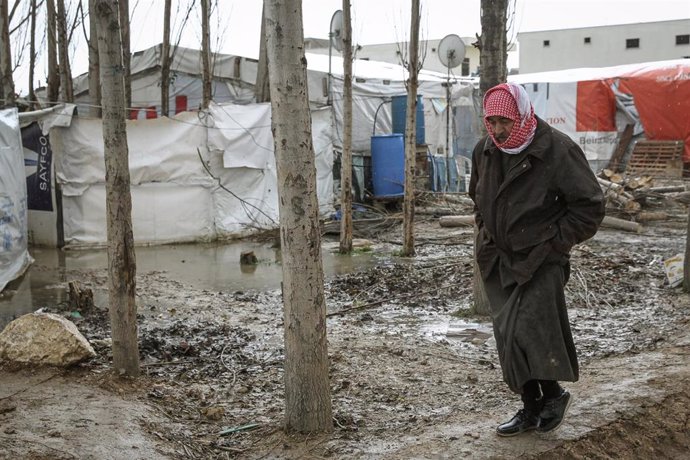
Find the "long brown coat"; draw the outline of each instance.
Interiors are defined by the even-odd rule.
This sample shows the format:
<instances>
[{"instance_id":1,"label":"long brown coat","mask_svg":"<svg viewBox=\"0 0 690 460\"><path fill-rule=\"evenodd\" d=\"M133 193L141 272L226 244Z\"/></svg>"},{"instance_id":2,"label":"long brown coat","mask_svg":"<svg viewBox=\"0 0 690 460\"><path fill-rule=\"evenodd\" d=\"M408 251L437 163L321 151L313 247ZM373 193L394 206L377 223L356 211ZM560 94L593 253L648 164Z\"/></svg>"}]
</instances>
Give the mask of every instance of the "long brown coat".
<instances>
[{"instance_id":1,"label":"long brown coat","mask_svg":"<svg viewBox=\"0 0 690 460\"><path fill-rule=\"evenodd\" d=\"M560 255L567 256L572 246L593 236L604 216L604 201L602 191L581 149L566 135L539 119L534 139L528 148L521 154L522 160L508 171L504 180L502 164L502 152L496 147L488 136L480 141L474 149L469 194L475 203L475 215L479 230L477 245L477 256L482 276L486 278L499 258L520 285L526 283L547 258Z\"/></svg>"},{"instance_id":2,"label":"long brown coat","mask_svg":"<svg viewBox=\"0 0 690 460\"><path fill-rule=\"evenodd\" d=\"M581 149L565 135L539 119L534 139L526 150L511 159L512 166L504 173L506 154L497 149L489 137L481 140L475 147L469 193L475 203L475 214L479 229L477 241L477 259L491 306L495 336L504 379L512 390L519 393L526 381L536 379L540 380L577 381L579 373L576 352L569 324L563 289L569 274L569 252L573 245L593 236L604 216L604 201L600 187Z\"/></svg>"}]
</instances>

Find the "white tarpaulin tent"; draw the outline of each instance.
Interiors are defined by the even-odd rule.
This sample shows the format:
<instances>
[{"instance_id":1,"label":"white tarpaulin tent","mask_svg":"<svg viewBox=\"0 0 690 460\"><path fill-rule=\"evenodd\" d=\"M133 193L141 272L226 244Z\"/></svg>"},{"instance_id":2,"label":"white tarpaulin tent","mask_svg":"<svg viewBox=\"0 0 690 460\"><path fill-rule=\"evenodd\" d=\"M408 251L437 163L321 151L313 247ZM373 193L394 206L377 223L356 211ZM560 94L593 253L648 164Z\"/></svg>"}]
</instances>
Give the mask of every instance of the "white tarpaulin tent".
<instances>
[{"instance_id":1,"label":"white tarpaulin tent","mask_svg":"<svg viewBox=\"0 0 690 460\"><path fill-rule=\"evenodd\" d=\"M4 289L7 283L21 275L33 261L28 252L27 227L27 199L24 166L24 160L18 114L17 109L0 110L0 292Z\"/></svg>"},{"instance_id":2,"label":"white tarpaulin tent","mask_svg":"<svg viewBox=\"0 0 690 460\"><path fill-rule=\"evenodd\" d=\"M353 68L353 152L369 153L371 134L388 134L392 132L391 96L406 94L407 71L403 66L368 60L354 60ZM335 53L330 60L327 55L306 53L309 98L312 108L327 107L330 68L332 108L334 112L333 139L337 146L341 146L342 104L343 58ZM213 54L213 100L218 103L250 104L254 99L254 88L258 64L256 60L234 55ZM143 110L137 113L139 118L160 116L160 78L161 46L157 45L132 55L132 105ZM422 70L419 75L418 94L423 97L426 140L431 153L446 152L446 74ZM171 83L169 105L171 115L180 109L180 99L184 100L183 109L196 110L201 100L201 54L199 50L177 47L171 68L175 78ZM478 80L451 76L451 106L474 110L473 94ZM74 90L78 103L88 103L88 77L85 73L74 80ZM461 150L469 151L472 146L462 146ZM84 106L82 112L87 113L88 106ZM455 148L451 142L451 152Z\"/></svg>"},{"instance_id":3,"label":"white tarpaulin tent","mask_svg":"<svg viewBox=\"0 0 690 460\"><path fill-rule=\"evenodd\" d=\"M246 235L257 229L275 228L278 222L277 183L270 118L271 112L270 104L237 105L231 104L212 104L208 112L184 112L172 118L127 121L132 204L133 231L136 244L160 244L174 242L194 242ZM69 246L100 246L106 243L105 170L101 120L75 117L70 127L53 129L52 138L57 179L62 185L65 244ZM322 214L333 210L332 156L329 111L312 111L314 145L316 156L318 198Z\"/></svg>"},{"instance_id":4,"label":"white tarpaulin tent","mask_svg":"<svg viewBox=\"0 0 690 460\"><path fill-rule=\"evenodd\" d=\"M171 118L160 117L160 45L132 55L132 111L127 125L129 145L134 237L137 244L157 244L243 236L256 229L275 228L278 222L277 184L271 127L270 104L252 104L258 62L241 56L214 55L214 103L207 111L177 111L197 108L201 96L200 55L198 50L177 48L172 67L174 75L170 93ZM75 93L80 112L70 127L51 130L57 182L62 186L63 225L56 221L56 227L64 229L64 244L72 246L104 245L106 240L104 164L101 119L83 117L88 111L88 80L86 74L75 79ZM308 79L317 175L317 191L321 215L334 211L334 156L341 149L342 125L342 58L334 56L329 66L328 56L307 54ZM371 136L392 133L391 97L405 94L406 69L392 64L359 60L354 63L353 98L353 152L361 159L369 154ZM446 75L422 71L418 93L423 96L426 141L432 154L446 155L447 121ZM451 78L451 107L462 108L465 120L475 119L474 87L471 80ZM449 151L464 152L472 148L473 138L460 147L457 136ZM334 103L328 106L329 68L331 72L331 94ZM365 182L358 165L358 191ZM451 127L457 123L457 112L451 119Z\"/></svg>"}]
</instances>

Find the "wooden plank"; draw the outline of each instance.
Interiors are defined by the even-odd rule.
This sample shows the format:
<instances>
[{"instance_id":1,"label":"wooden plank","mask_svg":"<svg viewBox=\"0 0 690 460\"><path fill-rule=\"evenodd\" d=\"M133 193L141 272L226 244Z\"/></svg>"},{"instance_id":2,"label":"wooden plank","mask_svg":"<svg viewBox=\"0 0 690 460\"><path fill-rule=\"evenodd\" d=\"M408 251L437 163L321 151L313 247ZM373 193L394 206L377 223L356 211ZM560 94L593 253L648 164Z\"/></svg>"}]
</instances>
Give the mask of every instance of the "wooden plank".
<instances>
[{"instance_id":1,"label":"wooden plank","mask_svg":"<svg viewBox=\"0 0 690 460\"><path fill-rule=\"evenodd\" d=\"M607 167L615 172L617 171L621 161L632 139L633 134L634 124L627 124L620 138L619 143L616 150L612 156Z\"/></svg>"},{"instance_id":2,"label":"wooden plank","mask_svg":"<svg viewBox=\"0 0 690 460\"><path fill-rule=\"evenodd\" d=\"M647 174L657 177L682 177L682 155L684 146L683 141L640 141L636 143L626 169L626 174Z\"/></svg>"}]
</instances>

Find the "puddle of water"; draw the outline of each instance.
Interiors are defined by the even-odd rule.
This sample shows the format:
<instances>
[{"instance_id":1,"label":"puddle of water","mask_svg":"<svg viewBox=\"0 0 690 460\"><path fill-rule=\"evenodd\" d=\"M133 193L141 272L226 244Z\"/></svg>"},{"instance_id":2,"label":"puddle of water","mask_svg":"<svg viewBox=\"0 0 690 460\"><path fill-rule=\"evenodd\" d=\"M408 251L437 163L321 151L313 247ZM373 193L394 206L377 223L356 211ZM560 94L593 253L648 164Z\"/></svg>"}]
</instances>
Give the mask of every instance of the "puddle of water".
<instances>
[{"instance_id":1,"label":"puddle of water","mask_svg":"<svg viewBox=\"0 0 690 460\"><path fill-rule=\"evenodd\" d=\"M197 244L136 247L137 273L141 274L156 271L165 272L167 277L200 290L231 292L237 291L278 289L282 280L281 251L266 243L238 241L224 244ZM67 275L69 270L102 270L103 288L94 292L95 305L107 305L107 288L106 284L107 254L106 249L63 251L51 248L31 248L30 252L35 261L23 277L11 283L0 295L0 331L11 320L23 314L30 313L43 306L52 306L69 300L64 283L74 280L74 275ZM371 252L355 253L349 256L343 256L325 249L321 252L325 278L368 268L377 264L381 257ZM243 266L239 265L240 253L252 250L258 259L258 264L254 266Z\"/></svg>"},{"instance_id":2,"label":"puddle of water","mask_svg":"<svg viewBox=\"0 0 690 460\"><path fill-rule=\"evenodd\" d=\"M449 323L447 322L423 324L422 329L423 333L434 338L439 338L454 339L465 342L471 342L476 343L483 342L493 337L493 332L491 328L488 324L460 321L462 320L455 320Z\"/></svg>"}]
</instances>

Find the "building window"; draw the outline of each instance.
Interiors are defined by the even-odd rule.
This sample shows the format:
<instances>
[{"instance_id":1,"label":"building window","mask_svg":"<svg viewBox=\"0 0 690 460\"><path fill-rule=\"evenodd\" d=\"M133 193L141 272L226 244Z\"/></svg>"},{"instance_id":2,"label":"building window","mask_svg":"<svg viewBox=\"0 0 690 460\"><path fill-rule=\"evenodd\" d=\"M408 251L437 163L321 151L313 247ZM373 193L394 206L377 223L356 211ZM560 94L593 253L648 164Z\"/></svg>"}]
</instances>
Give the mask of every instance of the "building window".
<instances>
[{"instance_id":1,"label":"building window","mask_svg":"<svg viewBox=\"0 0 690 460\"><path fill-rule=\"evenodd\" d=\"M676 45L685 45L690 44L690 34L686 34L682 35L676 35Z\"/></svg>"},{"instance_id":2,"label":"building window","mask_svg":"<svg viewBox=\"0 0 690 460\"><path fill-rule=\"evenodd\" d=\"M591 37L584 37L584 43L586 44L590 44L591 42Z\"/></svg>"},{"instance_id":3,"label":"building window","mask_svg":"<svg viewBox=\"0 0 690 460\"><path fill-rule=\"evenodd\" d=\"M543 42L543 46L545 47L549 47L550 45L550 40L544 40Z\"/></svg>"},{"instance_id":4,"label":"building window","mask_svg":"<svg viewBox=\"0 0 690 460\"><path fill-rule=\"evenodd\" d=\"M632 39L626 39L626 49L637 48L639 48L639 38L636 38Z\"/></svg>"},{"instance_id":5,"label":"building window","mask_svg":"<svg viewBox=\"0 0 690 460\"><path fill-rule=\"evenodd\" d=\"M461 70L461 75L464 76L469 76L470 74L470 59L468 58L464 58L462 63Z\"/></svg>"}]
</instances>

